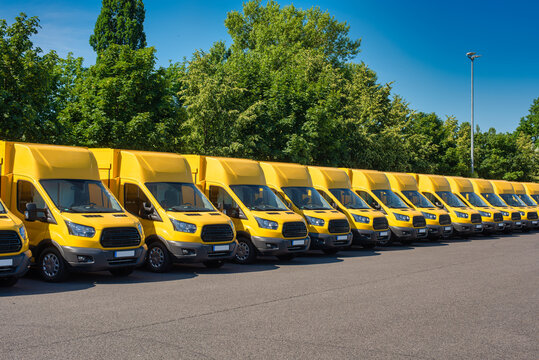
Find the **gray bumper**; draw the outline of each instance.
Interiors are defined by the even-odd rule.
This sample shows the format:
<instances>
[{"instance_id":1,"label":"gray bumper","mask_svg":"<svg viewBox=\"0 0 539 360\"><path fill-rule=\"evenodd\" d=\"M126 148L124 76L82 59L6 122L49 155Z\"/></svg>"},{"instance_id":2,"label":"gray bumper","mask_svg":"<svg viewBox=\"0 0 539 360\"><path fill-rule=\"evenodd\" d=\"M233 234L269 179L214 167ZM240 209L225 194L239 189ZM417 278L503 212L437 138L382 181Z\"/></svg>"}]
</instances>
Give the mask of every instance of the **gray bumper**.
<instances>
[{"instance_id":1,"label":"gray bumper","mask_svg":"<svg viewBox=\"0 0 539 360\"><path fill-rule=\"evenodd\" d=\"M523 219L521 221L522 225L521 229L530 229L532 228L531 223L529 220Z\"/></svg>"},{"instance_id":2,"label":"gray bumper","mask_svg":"<svg viewBox=\"0 0 539 360\"><path fill-rule=\"evenodd\" d=\"M78 271L96 271L109 270L114 268L131 267L135 267L140 266L144 262L146 251L144 246L134 249L127 249L105 250L90 248L85 248L62 246L60 249L64 258L71 268ZM79 261L78 256L86 256L88 261ZM124 256L121 252L133 251L135 253Z\"/></svg>"},{"instance_id":3,"label":"gray bumper","mask_svg":"<svg viewBox=\"0 0 539 360\"><path fill-rule=\"evenodd\" d=\"M30 259L24 251L23 253L17 255L9 256L1 256L0 260L12 260L12 264L8 266L4 266L0 267L0 278L12 277L19 278L25 275L28 270L30 263Z\"/></svg>"},{"instance_id":4,"label":"gray bumper","mask_svg":"<svg viewBox=\"0 0 539 360\"><path fill-rule=\"evenodd\" d=\"M310 243L310 238L308 237L300 239L291 239L275 238L255 236L251 236L251 240L257 251L263 255L283 255L293 253L300 253L305 252L309 249Z\"/></svg>"},{"instance_id":5,"label":"gray bumper","mask_svg":"<svg viewBox=\"0 0 539 360\"><path fill-rule=\"evenodd\" d=\"M428 236L431 237L445 237L450 236L453 232L453 228L451 224L447 224L449 225L427 225L428 232Z\"/></svg>"},{"instance_id":6,"label":"gray bumper","mask_svg":"<svg viewBox=\"0 0 539 360\"><path fill-rule=\"evenodd\" d=\"M428 234L427 228L423 228L419 229L408 227L403 227L389 226L394 236L399 240L413 240L417 239L426 238Z\"/></svg>"},{"instance_id":7,"label":"gray bumper","mask_svg":"<svg viewBox=\"0 0 539 360\"><path fill-rule=\"evenodd\" d=\"M204 244L198 243L173 241L167 240L165 243L169 251L173 256L175 262L186 263L200 263L205 261L220 260L227 260L233 258L237 249L237 243L235 242L219 244ZM229 249L222 249L227 245Z\"/></svg>"},{"instance_id":8,"label":"gray bumper","mask_svg":"<svg viewBox=\"0 0 539 360\"><path fill-rule=\"evenodd\" d=\"M480 224L457 223L456 223L452 223L454 228L455 232L459 234L466 234L479 233L483 231L483 227L482 223Z\"/></svg>"},{"instance_id":9,"label":"gray bumper","mask_svg":"<svg viewBox=\"0 0 539 360\"><path fill-rule=\"evenodd\" d=\"M353 239L352 244L355 245L361 245L361 246L365 245L369 246L370 245L375 245L379 242L388 242L391 238L391 232L389 229L380 231L376 230L368 230L352 229Z\"/></svg>"},{"instance_id":10,"label":"gray bumper","mask_svg":"<svg viewBox=\"0 0 539 360\"><path fill-rule=\"evenodd\" d=\"M539 228L539 220L529 220L531 227L532 228L536 229Z\"/></svg>"},{"instance_id":11,"label":"gray bumper","mask_svg":"<svg viewBox=\"0 0 539 360\"><path fill-rule=\"evenodd\" d=\"M310 249L330 249L351 246L353 237L352 233L341 235L336 235L316 233L308 233L311 240Z\"/></svg>"},{"instance_id":12,"label":"gray bumper","mask_svg":"<svg viewBox=\"0 0 539 360\"><path fill-rule=\"evenodd\" d=\"M503 222L486 222L484 221L482 222L483 226L483 231L486 232L496 232L505 230L505 223Z\"/></svg>"}]
</instances>

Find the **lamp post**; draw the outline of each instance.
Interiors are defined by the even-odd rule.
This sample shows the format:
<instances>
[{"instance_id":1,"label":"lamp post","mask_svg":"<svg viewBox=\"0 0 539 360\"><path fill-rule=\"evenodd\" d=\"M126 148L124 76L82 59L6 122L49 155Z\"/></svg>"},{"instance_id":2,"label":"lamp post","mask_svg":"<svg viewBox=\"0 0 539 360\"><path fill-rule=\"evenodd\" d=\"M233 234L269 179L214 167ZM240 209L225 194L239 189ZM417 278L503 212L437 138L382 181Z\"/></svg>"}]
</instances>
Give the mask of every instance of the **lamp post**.
<instances>
[{"instance_id":1,"label":"lamp post","mask_svg":"<svg viewBox=\"0 0 539 360\"><path fill-rule=\"evenodd\" d=\"M471 174L473 177L474 171L474 60L481 56L473 52L469 52L465 54L471 61L471 151Z\"/></svg>"}]
</instances>

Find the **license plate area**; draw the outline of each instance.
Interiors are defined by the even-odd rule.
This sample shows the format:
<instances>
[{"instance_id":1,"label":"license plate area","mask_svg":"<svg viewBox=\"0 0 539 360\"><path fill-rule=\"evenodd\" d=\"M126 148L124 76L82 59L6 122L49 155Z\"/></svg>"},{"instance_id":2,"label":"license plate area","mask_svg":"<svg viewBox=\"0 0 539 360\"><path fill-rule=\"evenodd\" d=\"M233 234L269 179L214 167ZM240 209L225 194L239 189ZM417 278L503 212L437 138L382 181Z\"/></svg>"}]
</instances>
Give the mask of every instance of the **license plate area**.
<instances>
[{"instance_id":1,"label":"license plate area","mask_svg":"<svg viewBox=\"0 0 539 360\"><path fill-rule=\"evenodd\" d=\"M518 225L521 225L521 223L522 222L518 221L517 220L516 225L520 226Z\"/></svg>"},{"instance_id":2,"label":"license plate area","mask_svg":"<svg viewBox=\"0 0 539 360\"><path fill-rule=\"evenodd\" d=\"M292 240L292 246L298 246L305 245L305 239L302 239L298 240Z\"/></svg>"},{"instance_id":3,"label":"license plate area","mask_svg":"<svg viewBox=\"0 0 539 360\"><path fill-rule=\"evenodd\" d=\"M446 231L451 231L451 226L447 226L443 229Z\"/></svg>"},{"instance_id":4,"label":"license plate area","mask_svg":"<svg viewBox=\"0 0 539 360\"><path fill-rule=\"evenodd\" d=\"M422 228L424 229L420 229L419 228L418 233L422 234L426 233L426 229Z\"/></svg>"},{"instance_id":5,"label":"license plate area","mask_svg":"<svg viewBox=\"0 0 539 360\"><path fill-rule=\"evenodd\" d=\"M13 259L4 259L0 260L0 267L6 267L13 266Z\"/></svg>"},{"instance_id":6,"label":"license plate area","mask_svg":"<svg viewBox=\"0 0 539 360\"><path fill-rule=\"evenodd\" d=\"M115 251L114 253L114 257L117 258L121 258L134 257L135 255L135 250L124 250L122 251Z\"/></svg>"},{"instance_id":7,"label":"license plate area","mask_svg":"<svg viewBox=\"0 0 539 360\"><path fill-rule=\"evenodd\" d=\"M384 232L380 232L379 235L382 237L388 236L388 232L386 231L382 231Z\"/></svg>"},{"instance_id":8,"label":"license plate area","mask_svg":"<svg viewBox=\"0 0 539 360\"><path fill-rule=\"evenodd\" d=\"M476 229L481 229L482 228L482 224L478 224L476 225L475 226Z\"/></svg>"},{"instance_id":9,"label":"license plate area","mask_svg":"<svg viewBox=\"0 0 539 360\"><path fill-rule=\"evenodd\" d=\"M225 245L214 245L213 247L213 251L216 252L228 251L230 250L230 246L227 244Z\"/></svg>"},{"instance_id":10,"label":"license plate area","mask_svg":"<svg viewBox=\"0 0 539 360\"><path fill-rule=\"evenodd\" d=\"M348 238L348 236L346 235L338 235L337 238L337 240L341 241L343 240L347 240Z\"/></svg>"},{"instance_id":11,"label":"license plate area","mask_svg":"<svg viewBox=\"0 0 539 360\"><path fill-rule=\"evenodd\" d=\"M502 227L505 225L502 223L498 223L498 227Z\"/></svg>"}]
</instances>

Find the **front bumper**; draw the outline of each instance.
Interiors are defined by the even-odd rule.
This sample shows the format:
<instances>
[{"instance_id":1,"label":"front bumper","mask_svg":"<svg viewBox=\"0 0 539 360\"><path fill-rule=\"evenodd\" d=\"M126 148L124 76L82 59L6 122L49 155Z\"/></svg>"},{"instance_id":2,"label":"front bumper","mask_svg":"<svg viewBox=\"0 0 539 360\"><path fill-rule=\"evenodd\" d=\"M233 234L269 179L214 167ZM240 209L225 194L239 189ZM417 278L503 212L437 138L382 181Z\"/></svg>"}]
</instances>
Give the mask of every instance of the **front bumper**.
<instances>
[{"instance_id":1,"label":"front bumper","mask_svg":"<svg viewBox=\"0 0 539 360\"><path fill-rule=\"evenodd\" d=\"M453 228L451 224L447 225L427 225L428 232L428 236L433 238L450 236L453 232Z\"/></svg>"},{"instance_id":2,"label":"front bumper","mask_svg":"<svg viewBox=\"0 0 539 360\"><path fill-rule=\"evenodd\" d=\"M403 227L389 226L394 236L399 240L412 240L424 238L428 237L428 232L427 228L421 228Z\"/></svg>"},{"instance_id":3,"label":"front bumper","mask_svg":"<svg viewBox=\"0 0 539 360\"><path fill-rule=\"evenodd\" d=\"M539 228L539 220L529 220L531 227L532 228L536 229Z\"/></svg>"},{"instance_id":4,"label":"front bumper","mask_svg":"<svg viewBox=\"0 0 539 360\"><path fill-rule=\"evenodd\" d=\"M169 251L173 256L175 262L186 263L200 263L205 261L220 260L225 260L233 258L237 249L237 243L235 242L219 244L206 244L190 242L183 242L166 240L166 245Z\"/></svg>"},{"instance_id":5,"label":"front bumper","mask_svg":"<svg viewBox=\"0 0 539 360\"><path fill-rule=\"evenodd\" d=\"M353 245L368 246L376 245L377 243L388 242L391 238L391 232L389 229L385 230L370 230L352 229L353 238L352 243Z\"/></svg>"},{"instance_id":6,"label":"front bumper","mask_svg":"<svg viewBox=\"0 0 539 360\"><path fill-rule=\"evenodd\" d=\"M135 249L127 249L105 250L93 248L86 248L63 246L60 247L63 257L72 269L79 271L99 271L125 267L138 267L144 263L146 251L146 244ZM87 258L85 260L79 259L79 256Z\"/></svg>"},{"instance_id":7,"label":"front bumper","mask_svg":"<svg viewBox=\"0 0 539 360\"><path fill-rule=\"evenodd\" d=\"M337 235L317 233L308 233L311 240L310 247L311 250L320 249L329 249L345 247L352 245L353 234L351 233L341 235Z\"/></svg>"},{"instance_id":8,"label":"front bumper","mask_svg":"<svg viewBox=\"0 0 539 360\"><path fill-rule=\"evenodd\" d=\"M479 233L483 231L483 224L457 223L453 222L452 224L454 228L454 231L459 234L466 234Z\"/></svg>"},{"instance_id":9,"label":"front bumper","mask_svg":"<svg viewBox=\"0 0 539 360\"><path fill-rule=\"evenodd\" d=\"M497 232L505 230L505 223L503 222L487 222L483 221L482 223L484 232Z\"/></svg>"},{"instance_id":10,"label":"front bumper","mask_svg":"<svg viewBox=\"0 0 539 360\"><path fill-rule=\"evenodd\" d=\"M31 255L31 251L27 251L20 254L11 256L0 256L0 260L7 260L7 262L11 262L12 265L0 266L0 278L13 278L11 277L19 278L25 275L28 270L30 263Z\"/></svg>"},{"instance_id":11,"label":"front bumper","mask_svg":"<svg viewBox=\"0 0 539 360\"><path fill-rule=\"evenodd\" d=\"M256 236L251 236L251 241L258 251L260 253L263 255L282 255L294 253L300 253L305 252L309 249L310 243L310 239L308 236L304 238L300 239L291 239L275 238Z\"/></svg>"},{"instance_id":12,"label":"front bumper","mask_svg":"<svg viewBox=\"0 0 539 360\"><path fill-rule=\"evenodd\" d=\"M530 221L526 219L522 219L521 221L522 225L521 229L525 230L527 229L531 229L532 227L532 226Z\"/></svg>"}]
</instances>

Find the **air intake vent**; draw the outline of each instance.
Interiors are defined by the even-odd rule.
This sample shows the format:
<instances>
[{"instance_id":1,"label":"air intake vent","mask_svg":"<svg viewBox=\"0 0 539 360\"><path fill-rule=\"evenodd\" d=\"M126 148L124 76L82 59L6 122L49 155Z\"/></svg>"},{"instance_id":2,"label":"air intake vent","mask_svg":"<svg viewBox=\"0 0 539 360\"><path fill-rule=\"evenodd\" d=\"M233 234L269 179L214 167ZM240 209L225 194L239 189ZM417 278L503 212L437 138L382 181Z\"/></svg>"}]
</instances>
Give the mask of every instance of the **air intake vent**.
<instances>
[{"instance_id":1,"label":"air intake vent","mask_svg":"<svg viewBox=\"0 0 539 360\"><path fill-rule=\"evenodd\" d=\"M346 233L350 232L350 227L348 221L345 219L337 219L333 220L329 221L328 229L330 233Z\"/></svg>"},{"instance_id":2,"label":"air intake vent","mask_svg":"<svg viewBox=\"0 0 539 360\"><path fill-rule=\"evenodd\" d=\"M513 212L511 215L511 219L514 220L521 220L521 216L519 212Z\"/></svg>"},{"instance_id":3,"label":"air intake vent","mask_svg":"<svg viewBox=\"0 0 539 360\"><path fill-rule=\"evenodd\" d=\"M230 225L226 224L211 224L209 225L204 225L202 229L201 237L204 242L227 242L232 241L234 237L234 233Z\"/></svg>"},{"instance_id":4,"label":"air intake vent","mask_svg":"<svg viewBox=\"0 0 539 360\"><path fill-rule=\"evenodd\" d=\"M10 218L6 215L0 215L0 219L5 219Z\"/></svg>"},{"instance_id":5,"label":"air intake vent","mask_svg":"<svg viewBox=\"0 0 539 360\"><path fill-rule=\"evenodd\" d=\"M377 217L373 219L373 229L376 230L383 230L388 228L388 222L386 218L384 217Z\"/></svg>"},{"instance_id":6,"label":"air intake vent","mask_svg":"<svg viewBox=\"0 0 539 360\"><path fill-rule=\"evenodd\" d=\"M22 243L20 238L16 231L10 231L4 230L6 231L0 231L0 253L12 253L17 252L22 248Z\"/></svg>"},{"instance_id":7,"label":"air intake vent","mask_svg":"<svg viewBox=\"0 0 539 360\"><path fill-rule=\"evenodd\" d=\"M494 213L493 218L493 219L495 222L499 222L503 221L503 217L501 213Z\"/></svg>"},{"instance_id":8,"label":"air intake vent","mask_svg":"<svg viewBox=\"0 0 539 360\"><path fill-rule=\"evenodd\" d=\"M189 216L201 216L201 214L197 213L187 213L184 215Z\"/></svg>"},{"instance_id":9,"label":"air intake vent","mask_svg":"<svg viewBox=\"0 0 539 360\"><path fill-rule=\"evenodd\" d=\"M120 218L121 216L121 218L126 217L128 216L124 214L115 214L112 216Z\"/></svg>"},{"instance_id":10,"label":"air intake vent","mask_svg":"<svg viewBox=\"0 0 539 360\"><path fill-rule=\"evenodd\" d=\"M100 215L96 215L98 214L92 215L94 214L89 214L87 215L83 215L83 217L90 218L101 218L104 216Z\"/></svg>"},{"instance_id":11,"label":"air intake vent","mask_svg":"<svg viewBox=\"0 0 539 360\"><path fill-rule=\"evenodd\" d=\"M277 212L269 212L266 214L275 215L279 215L279 213Z\"/></svg>"},{"instance_id":12,"label":"air intake vent","mask_svg":"<svg viewBox=\"0 0 539 360\"><path fill-rule=\"evenodd\" d=\"M482 219L480 214L472 214L471 217L471 221L473 224L477 224L482 222Z\"/></svg>"},{"instance_id":13,"label":"air intake vent","mask_svg":"<svg viewBox=\"0 0 539 360\"><path fill-rule=\"evenodd\" d=\"M536 220L538 219L538 215L537 212L528 212L527 218L529 219L527 220Z\"/></svg>"},{"instance_id":14,"label":"air intake vent","mask_svg":"<svg viewBox=\"0 0 539 360\"><path fill-rule=\"evenodd\" d=\"M451 224L451 220L450 215L446 214L443 214L439 216L439 224L442 225L447 225Z\"/></svg>"},{"instance_id":15,"label":"air intake vent","mask_svg":"<svg viewBox=\"0 0 539 360\"><path fill-rule=\"evenodd\" d=\"M422 216L414 216L413 219L413 227L425 227L426 225L426 221L424 217Z\"/></svg>"},{"instance_id":16,"label":"air intake vent","mask_svg":"<svg viewBox=\"0 0 539 360\"><path fill-rule=\"evenodd\" d=\"M209 215L214 216L218 216L221 214L217 213L209 213Z\"/></svg>"},{"instance_id":17,"label":"air intake vent","mask_svg":"<svg viewBox=\"0 0 539 360\"><path fill-rule=\"evenodd\" d=\"M109 228L103 229L100 241L101 245L105 248L112 248L131 247L138 246L141 241L140 235L137 229L132 227L115 227L113 228Z\"/></svg>"},{"instance_id":18,"label":"air intake vent","mask_svg":"<svg viewBox=\"0 0 539 360\"><path fill-rule=\"evenodd\" d=\"M306 225L302 222L287 222L283 224L283 228L282 233L285 238L298 237L303 237L307 236L307 230Z\"/></svg>"}]
</instances>

